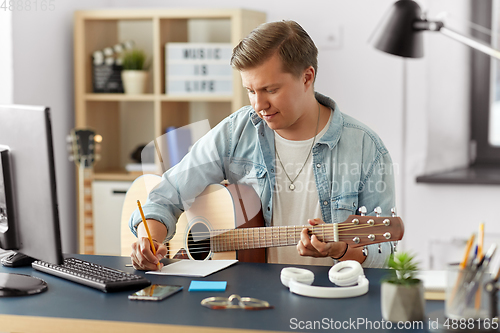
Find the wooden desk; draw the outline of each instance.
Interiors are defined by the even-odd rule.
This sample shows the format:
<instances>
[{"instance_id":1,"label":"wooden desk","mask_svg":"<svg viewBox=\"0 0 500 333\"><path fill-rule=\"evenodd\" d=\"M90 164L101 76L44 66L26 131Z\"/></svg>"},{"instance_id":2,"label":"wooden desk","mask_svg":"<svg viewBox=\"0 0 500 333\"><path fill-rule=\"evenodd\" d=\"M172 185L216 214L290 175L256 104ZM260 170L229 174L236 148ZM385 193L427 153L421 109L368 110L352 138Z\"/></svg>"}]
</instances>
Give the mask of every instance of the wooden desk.
<instances>
[{"instance_id":1,"label":"wooden desk","mask_svg":"<svg viewBox=\"0 0 500 333\"><path fill-rule=\"evenodd\" d=\"M375 269L366 269L365 273L370 282L370 291L365 295L356 298L340 299L318 299L291 294L280 282L280 271L286 265L245 263L237 264L204 278L194 278L198 280L221 280L228 281L226 292L187 292L192 278L167 276L145 275L152 283L165 284L178 284L184 286L184 290L160 302L148 302L132 301L127 298L130 291L108 294L27 268L11 268L1 267L0 272L7 272L32 275L44 279L49 285L49 291L38 295L13 298L0 298L0 332L159 332L236 332L306 331L307 322L318 321L323 324L332 325L330 321L365 321L378 322L382 320L380 306L380 279L387 271ZM211 310L200 305L201 300L210 296L228 296L232 294L253 297L268 301L275 309L258 311L232 310ZM74 255L79 258L126 271L134 272L133 268L124 266L130 261L124 257ZM310 266L316 277L314 285L332 286L327 275L329 267ZM443 308L443 301L427 301L426 310L429 313ZM403 330L407 332L426 332L428 327L424 322L425 329ZM357 331L362 332L371 331L364 326L358 326ZM377 329L377 333L390 330Z\"/></svg>"}]
</instances>

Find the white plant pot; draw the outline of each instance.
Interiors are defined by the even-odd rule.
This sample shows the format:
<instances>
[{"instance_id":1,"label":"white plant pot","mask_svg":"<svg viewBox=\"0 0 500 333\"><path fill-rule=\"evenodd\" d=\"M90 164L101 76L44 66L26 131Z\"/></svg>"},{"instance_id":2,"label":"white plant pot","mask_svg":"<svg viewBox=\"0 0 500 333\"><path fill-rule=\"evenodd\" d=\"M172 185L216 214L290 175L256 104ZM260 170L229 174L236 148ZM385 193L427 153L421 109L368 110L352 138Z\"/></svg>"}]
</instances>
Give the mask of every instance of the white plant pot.
<instances>
[{"instance_id":1,"label":"white plant pot","mask_svg":"<svg viewBox=\"0 0 500 333\"><path fill-rule=\"evenodd\" d=\"M419 321L424 319L425 305L423 284L421 280L418 284L407 286L384 282L381 284L381 306L382 316L385 320L393 322L404 321Z\"/></svg>"},{"instance_id":2,"label":"white plant pot","mask_svg":"<svg viewBox=\"0 0 500 333\"><path fill-rule=\"evenodd\" d=\"M143 94L146 92L146 88L148 76L148 72L140 70L122 70L121 75L125 93L128 94Z\"/></svg>"}]
</instances>

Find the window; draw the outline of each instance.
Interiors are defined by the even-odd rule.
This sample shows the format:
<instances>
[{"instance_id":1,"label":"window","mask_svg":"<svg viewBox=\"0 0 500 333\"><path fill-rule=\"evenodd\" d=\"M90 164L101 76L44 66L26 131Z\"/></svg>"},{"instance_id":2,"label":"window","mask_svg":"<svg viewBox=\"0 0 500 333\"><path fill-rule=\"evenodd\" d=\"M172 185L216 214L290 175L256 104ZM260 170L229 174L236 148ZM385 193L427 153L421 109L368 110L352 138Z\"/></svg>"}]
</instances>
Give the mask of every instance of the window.
<instances>
[{"instance_id":1,"label":"window","mask_svg":"<svg viewBox=\"0 0 500 333\"><path fill-rule=\"evenodd\" d=\"M470 110L471 134L470 159L472 164L467 168L417 177L417 182L430 183L482 184L500 184L500 60L496 59L477 50L471 49L471 101ZM471 0L471 20L475 28L471 30L471 36L481 40L497 49L500 49L500 0L491 0L477 1Z\"/></svg>"},{"instance_id":2,"label":"window","mask_svg":"<svg viewBox=\"0 0 500 333\"><path fill-rule=\"evenodd\" d=\"M493 58L478 51L473 51L471 59L472 66L471 91L471 140L474 144L476 153L472 156L474 161L473 165L483 166L494 165L500 167L500 60ZM491 1L475 1L472 7L472 21L491 30L491 35L474 30L473 36L482 40L496 48L500 45L499 39L500 19L500 0L495 0Z\"/></svg>"}]
</instances>

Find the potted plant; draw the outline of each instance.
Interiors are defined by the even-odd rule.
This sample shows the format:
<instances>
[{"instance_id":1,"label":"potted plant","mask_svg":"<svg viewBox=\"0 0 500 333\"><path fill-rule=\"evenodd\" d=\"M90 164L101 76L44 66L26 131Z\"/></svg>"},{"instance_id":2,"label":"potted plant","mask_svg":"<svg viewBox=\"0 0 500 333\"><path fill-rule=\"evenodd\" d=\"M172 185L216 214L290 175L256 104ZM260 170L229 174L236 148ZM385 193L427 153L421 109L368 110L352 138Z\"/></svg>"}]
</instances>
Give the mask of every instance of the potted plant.
<instances>
[{"instance_id":1,"label":"potted plant","mask_svg":"<svg viewBox=\"0 0 500 333\"><path fill-rule=\"evenodd\" d=\"M130 94L141 94L145 93L148 77L148 68L149 66L146 61L146 55L143 50L137 49L132 49L132 50L125 52L122 58L122 66L123 68L121 74L124 87L125 93Z\"/></svg>"},{"instance_id":2,"label":"potted plant","mask_svg":"<svg viewBox=\"0 0 500 333\"><path fill-rule=\"evenodd\" d=\"M389 256L388 264L392 274L383 280L381 287L381 305L382 315L384 319L392 322L405 321L416 321L423 320L425 304L423 282L415 277L419 268L413 256L406 252L402 252Z\"/></svg>"}]
</instances>

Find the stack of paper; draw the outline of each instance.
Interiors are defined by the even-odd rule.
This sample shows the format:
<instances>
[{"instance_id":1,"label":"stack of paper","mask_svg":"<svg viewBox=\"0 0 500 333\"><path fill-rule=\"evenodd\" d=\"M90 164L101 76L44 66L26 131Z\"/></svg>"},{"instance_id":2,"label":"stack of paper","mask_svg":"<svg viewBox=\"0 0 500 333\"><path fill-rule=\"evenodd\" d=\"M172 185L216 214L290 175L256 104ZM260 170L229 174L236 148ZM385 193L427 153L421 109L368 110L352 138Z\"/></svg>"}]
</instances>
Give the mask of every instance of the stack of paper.
<instances>
[{"instance_id":1,"label":"stack of paper","mask_svg":"<svg viewBox=\"0 0 500 333\"><path fill-rule=\"evenodd\" d=\"M424 294L425 299L432 300L444 300L445 296L447 281L447 276L445 270L435 270L431 271L421 271L417 274L417 278L423 281L425 293Z\"/></svg>"}]
</instances>

